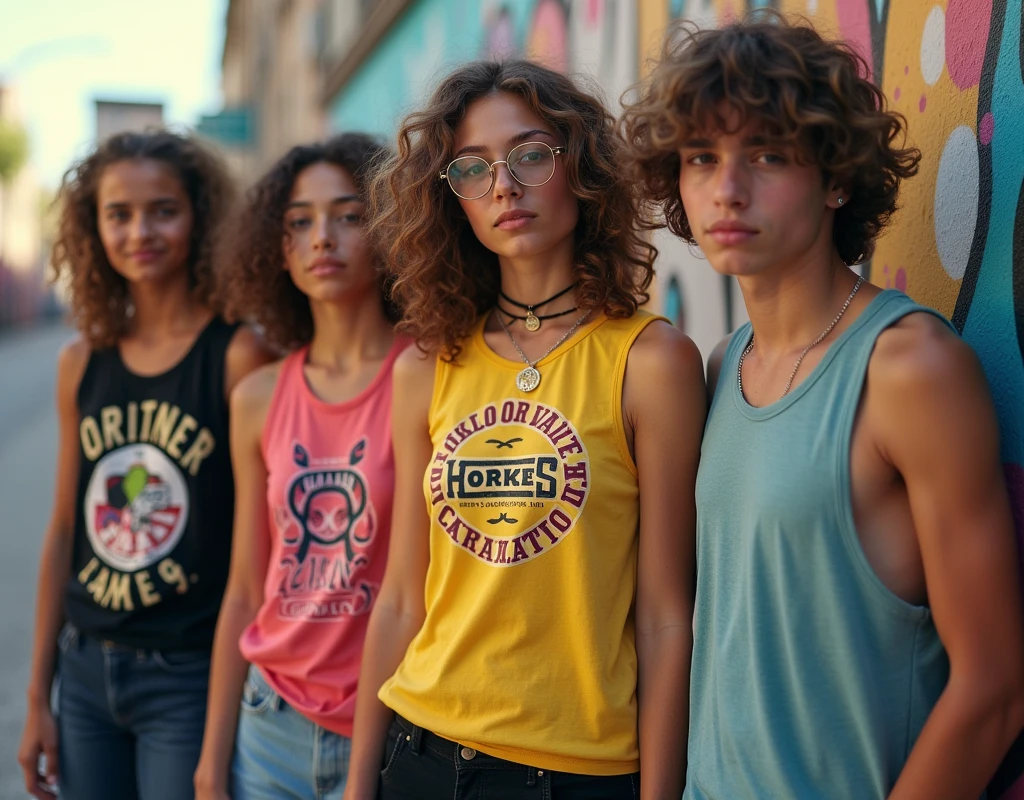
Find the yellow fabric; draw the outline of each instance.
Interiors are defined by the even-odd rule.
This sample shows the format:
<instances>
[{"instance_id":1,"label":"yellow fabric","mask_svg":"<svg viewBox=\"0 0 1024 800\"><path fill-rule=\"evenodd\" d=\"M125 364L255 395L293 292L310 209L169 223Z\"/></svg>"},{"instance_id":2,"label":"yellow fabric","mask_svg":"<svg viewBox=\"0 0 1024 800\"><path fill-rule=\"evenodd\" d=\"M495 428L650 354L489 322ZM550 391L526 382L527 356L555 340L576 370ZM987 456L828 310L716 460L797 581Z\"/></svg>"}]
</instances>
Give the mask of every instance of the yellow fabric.
<instances>
[{"instance_id":1,"label":"yellow fabric","mask_svg":"<svg viewBox=\"0 0 1024 800\"><path fill-rule=\"evenodd\" d=\"M595 319L540 363L541 383L531 394L518 391L514 377L526 365L501 358L485 345L481 320L455 366L438 360L429 429L435 454L424 481L430 526L430 562L425 586L426 618L394 676L380 690L382 702L415 724L487 754L544 769L595 775L629 774L639 769L636 690L637 668L633 617L639 516L637 473L628 452L621 411L622 387L628 348L655 316L640 312L626 320Z\"/></svg>"}]
</instances>

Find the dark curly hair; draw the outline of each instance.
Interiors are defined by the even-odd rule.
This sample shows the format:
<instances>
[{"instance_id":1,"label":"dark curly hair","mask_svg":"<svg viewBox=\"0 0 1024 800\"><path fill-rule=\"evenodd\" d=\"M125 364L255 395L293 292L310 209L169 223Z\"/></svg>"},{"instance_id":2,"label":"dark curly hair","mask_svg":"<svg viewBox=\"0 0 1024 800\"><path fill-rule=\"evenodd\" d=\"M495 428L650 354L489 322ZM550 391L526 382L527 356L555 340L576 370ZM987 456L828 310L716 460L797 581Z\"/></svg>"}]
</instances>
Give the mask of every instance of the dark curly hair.
<instances>
[{"instance_id":1,"label":"dark curly hair","mask_svg":"<svg viewBox=\"0 0 1024 800\"><path fill-rule=\"evenodd\" d=\"M627 106L621 125L629 148L628 166L643 190L651 211L662 214L665 226L691 244L694 239L679 192L680 147L696 133L727 130L726 114L739 114L738 130L752 123L768 134L794 144L803 162L818 165L824 176L849 193L847 203L835 217L834 243L844 263L853 264L871 257L874 241L895 212L900 181L916 174L921 152L905 146L906 118L887 109L884 94L864 76L870 75L866 61L847 44L825 40L804 18L791 22L779 14L762 11L752 18L717 29L698 30L684 22L669 29L660 60L640 90L639 100Z\"/></svg>"},{"instance_id":2,"label":"dark curly hair","mask_svg":"<svg viewBox=\"0 0 1024 800\"><path fill-rule=\"evenodd\" d=\"M647 298L657 250L643 239L634 191L621 174L622 147L613 119L599 99L577 87L570 78L526 60L500 62L478 61L461 66L441 81L424 109L406 117L398 134L398 154L375 176L370 190L371 234L379 244L394 278L393 292L406 312L400 328L416 337L420 346L453 361L478 316L496 304L500 285L498 258L478 241L454 196L437 177L451 159L455 130L473 101L499 91L517 96L560 134L567 146L566 164L568 185L579 201L580 215L575 234L575 270L579 308L601 310L610 317L630 317Z\"/></svg>"},{"instance_id":3,"label":"dark curly hair","mask_svg":"<svg viewBox=\"0 0 1024 800\"><path fill-rule=\"evenodd\" d=\"M282 268L284 259L282 243L286 234L285 214L296 179L303 170L317 163L329 163L342 168L352 177L360 195L364 195L369 172L389 153L384 145L369 135L358 133L343 133L325 142L293 147L249 190L245 205L227 237L220 282L228 319L249 319L262 326L269 341L278 347L292 349L310 342L314 332L309 299L293 283L288 272ZM396 305L391 301L386 276L381 269L381 289L386 317L395 323L400 315Z\"/></svg>"},{"instance_id":4,"label":"dark curly hair","mask_svg":"<svg viewBox=\"0 0 1024 800\"><path fill-rule=\"evenodd\" d=\"M104 171L109 165L126 160L154 160L168 164L177 174L192 206L193 220L188 268L191 288L197 300L215 311L219 310L215 292L213 249L217 232L229 212L234 193L233 185L220 158L191 135L182 135L164 129L141 133L119 133L108 138L65 173L57 199L60 209L57 235L52 249L53 283L66 283L70 296L71 317L92 348L110 347L129 332L131 299L127 280L116 272L109 262L99 234L97 200L99 182Z\"/></svg>"}]
</instances>

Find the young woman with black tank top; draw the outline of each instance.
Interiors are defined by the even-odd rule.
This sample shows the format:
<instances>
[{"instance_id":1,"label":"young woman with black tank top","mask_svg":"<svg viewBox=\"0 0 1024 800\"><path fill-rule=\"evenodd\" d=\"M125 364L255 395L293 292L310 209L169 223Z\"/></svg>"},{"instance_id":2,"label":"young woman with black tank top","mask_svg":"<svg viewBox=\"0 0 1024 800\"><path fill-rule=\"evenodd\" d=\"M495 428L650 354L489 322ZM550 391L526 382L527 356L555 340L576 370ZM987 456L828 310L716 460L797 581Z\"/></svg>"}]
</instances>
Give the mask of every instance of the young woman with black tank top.
<instances>
[{"instance_id":1,"label":"young woman with black tank top","mask_svg":"<svg viewBox=\"0 0 1024 800\"><path fill-rule=\"evenodd\" d=\"M79 335L60 351L57 398L60 433L54 511L43 544L27 719L19 755L28 792L44 798L57 786L66 800L188 798L202 739L211 643L229 564L233 492L228 440L228 393L242 377L272 357L253 331L222 321L214 308L212 256L217 229L230 202L231 186L219 160L191 138L166 132L117 134L69 170L62 185L60 227L53 255L57 280L66 281ZM51 683L60 672L57 715L50 708Z\"/></svg>"}]
</instances>

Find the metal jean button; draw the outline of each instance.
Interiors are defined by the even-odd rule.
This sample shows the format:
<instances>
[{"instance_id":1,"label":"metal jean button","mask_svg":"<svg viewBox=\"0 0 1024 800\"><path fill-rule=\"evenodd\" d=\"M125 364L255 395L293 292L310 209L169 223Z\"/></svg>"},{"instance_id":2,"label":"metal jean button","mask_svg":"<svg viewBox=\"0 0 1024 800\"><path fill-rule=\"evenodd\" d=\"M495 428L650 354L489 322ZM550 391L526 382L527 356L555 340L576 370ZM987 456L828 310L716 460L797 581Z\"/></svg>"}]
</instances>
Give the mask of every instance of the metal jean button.
<instances>
[{"instance_id":1,"label":"metal jean button","mask_svg":"<svg viewBox=\"0 0 1024 800\"><path fill-rule=\"evenodd\" d=\"M469 761L476 757L477 751L471 748L467 747L462 747L460 753L461 757L465 760Z\"/></svg>"}]
</instances>

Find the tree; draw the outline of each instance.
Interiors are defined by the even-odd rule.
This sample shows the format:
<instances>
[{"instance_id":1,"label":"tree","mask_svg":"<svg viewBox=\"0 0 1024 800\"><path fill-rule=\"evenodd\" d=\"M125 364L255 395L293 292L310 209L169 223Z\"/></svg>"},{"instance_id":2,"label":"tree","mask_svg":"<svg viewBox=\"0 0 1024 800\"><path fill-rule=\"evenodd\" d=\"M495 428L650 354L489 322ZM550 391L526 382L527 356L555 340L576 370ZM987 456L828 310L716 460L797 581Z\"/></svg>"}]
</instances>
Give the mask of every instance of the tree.
<instances>
[{"instance_id":1,"label":"tree","mask_svg":"<svg viewBox=\"0 0 1024 800\"><path fill-rule=\"evenodd\" d=\"M24 164L29 154L29 143L27 135L22 127L8 120L0 119L0 183L5 183L11 180L18 172Z\"/></svg>"}]
</instances>

